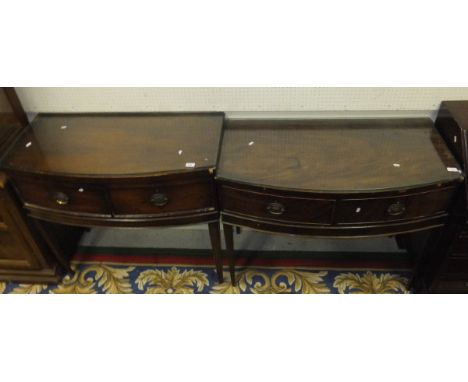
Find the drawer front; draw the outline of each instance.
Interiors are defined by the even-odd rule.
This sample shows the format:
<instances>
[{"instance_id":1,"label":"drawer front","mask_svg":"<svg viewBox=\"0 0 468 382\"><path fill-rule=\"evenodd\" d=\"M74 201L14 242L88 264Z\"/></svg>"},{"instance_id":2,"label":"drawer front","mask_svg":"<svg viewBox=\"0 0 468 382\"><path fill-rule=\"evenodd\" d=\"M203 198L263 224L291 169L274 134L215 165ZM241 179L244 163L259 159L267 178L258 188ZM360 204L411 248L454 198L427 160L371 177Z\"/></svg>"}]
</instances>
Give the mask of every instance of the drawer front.
<instances>
[{"instance_id":1,"label":"drawer front","mask_svg":"<svg viewBox=\"0 0 468 382\"><path fill-rule=\"evenodd\" d=\"M37 207L57 211L64 213L90 214L110 216L111 212L108 206L105 190L99 186L86 184L75 184L71 182L63 182L52 180L43 180L13 179L23 201L29 208Z\"/></svg>"},{"instance_id":2,"label":"drawer front","mask_svg":"<svg viewBox=\"0 0 468 382\"><path fill-rule=\"evenodd\" d=\"M319 224L331 224L334 201L331 200L297 197L283 196L233 188L226 186L221 186L221 198L223 211L228 212L237 213L265 220Z\"/></svg>"},{"instance_id":3,"label":"drawer front","mask_svg":"<svg viewBox=\"0 0 468 382\"><path fill-rule=\"evenodd\" d=\"M337 224L375 223L429 217L442 214L447 212L454 190L454 188L445 188L445 189L415 194L392 197L361 199L346 199L338 202L335 219Z\"/></svg>"},{"instance_id":4,"label":"drawer front","mask_svg":"<svg viewBox=\"0 0 468 382\"><path fill-rule=\"evenodd\" d=\"M31 264L31 255L27 252L29 248L25 244L21 242L18 236L11 232L0 230L0 268L28 268L26 269L34 268Z\"/></svg>"},{"instance_id":5,"label":"drawer front","mask_svg":"<svg viewBox=\"0 0 468 382\"><path fill-rule=\"evenodd\" d=\"M214 187L211 181L207 180L206 181L200 180L191 182L177 183L169 183L157 180L144 185L120 185L110 190L111 199L115 216L162 215L177 215L186 213L216 211L216 199L214 193Z\"/></svg>"}]
</instances>

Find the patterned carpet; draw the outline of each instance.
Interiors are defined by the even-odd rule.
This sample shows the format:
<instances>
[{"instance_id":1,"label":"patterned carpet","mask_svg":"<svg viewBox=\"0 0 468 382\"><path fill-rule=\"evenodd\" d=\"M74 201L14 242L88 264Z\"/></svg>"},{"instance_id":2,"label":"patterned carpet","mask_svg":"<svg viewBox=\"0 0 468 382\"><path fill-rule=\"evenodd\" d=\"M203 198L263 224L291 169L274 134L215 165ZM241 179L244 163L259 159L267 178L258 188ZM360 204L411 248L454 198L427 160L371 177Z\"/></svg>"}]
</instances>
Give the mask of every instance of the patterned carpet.
<instances>
[{"instance_id":1,"label":"patterned carpet","mask_svg":"<svg viewBox=\"0 0 468 382\"><path fill-rule=\"evenodd\" d=\"M136 253L123 255L123 251L109 255L104 255L101 250L81 249L72 262L73 274L65 275L59 284L45 285L35 285L0 282L0 293L77 293L81 294L98 293L182 293L186 294L201 293L219 294L228 293L254 293L258 294L283 293L302 293L306 294L325 293L408 293L407 286L411 272L407 269L386 269L370 270L363 268L356 270L331 268L312 266L310 256L306 267L298 260L294 266L272 266L240 265L237 270L237 287L231 286L229 275L225 272L225 282L218 285L215 271L208 261L209 257L199 257L205 261L171 255L172 262L161 263L161 258L149 257L144 261ZM135 262L136 257L139 261Z\"/></svg>"}]
</instances>

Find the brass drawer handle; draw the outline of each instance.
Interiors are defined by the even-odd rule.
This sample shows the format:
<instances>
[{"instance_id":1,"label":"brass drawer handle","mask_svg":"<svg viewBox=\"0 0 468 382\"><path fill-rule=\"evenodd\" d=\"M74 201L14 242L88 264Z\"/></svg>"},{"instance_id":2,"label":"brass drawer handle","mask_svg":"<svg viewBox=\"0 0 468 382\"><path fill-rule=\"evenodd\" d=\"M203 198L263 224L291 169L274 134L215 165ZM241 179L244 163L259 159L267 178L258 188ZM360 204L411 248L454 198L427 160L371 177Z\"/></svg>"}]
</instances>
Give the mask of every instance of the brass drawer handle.
<instances>
[{"instance_id":1,"label":"brass drawer handle","mask_svg":"<svg viewBox=\"0 0 468 382\"><path fill-rule=\"evenodd\" d=\"M397 216L401 215L405 212L406 208L405 208L404 204L398 201L398 202L392 204L388 207L387 211L389 215L393 216Z\"/></svg>"},{"instance_id":2,"label":"brass drawer handle","mask_svg":"<svg viewBox=\"0 0 468 382\"><path fill-rule=\"evenodd\" d=\"M169 200L166 194L162 193L156 193L152 195L150 201L153 205L160 207L161 207L165 206L168 202Z\"/></svg>"},{"instance_id":3,"label":"brass drawer handle","mask_svg":"<svg viewBox=\"0 0 468 382\"><path fill-rule=\"evenodd\" d=\"M267 211L272 215L282 215L285 211L285 207L280 203L276 202L271 202L267 207Z\"/></svg>"},{"instance_id":4,"label":"brass drawer handle","mask_svg":"<svg viewBox=\"0 0 468 382\"><path fill-rule=\"evenodd\" d=\"M56 192L54 195L54 197L55 201L58 205L63 206L68 204L70 200L68 195L62 192Z\"/></svg>"}]
</instances>

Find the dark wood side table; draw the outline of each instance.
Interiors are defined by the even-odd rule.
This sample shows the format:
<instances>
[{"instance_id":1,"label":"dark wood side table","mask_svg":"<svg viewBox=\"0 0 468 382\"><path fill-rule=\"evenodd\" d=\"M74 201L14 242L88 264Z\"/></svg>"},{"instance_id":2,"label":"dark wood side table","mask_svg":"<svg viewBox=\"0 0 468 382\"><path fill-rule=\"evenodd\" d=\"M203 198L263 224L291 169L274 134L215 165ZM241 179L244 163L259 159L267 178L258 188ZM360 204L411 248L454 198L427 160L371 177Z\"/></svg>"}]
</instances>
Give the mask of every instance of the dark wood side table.
<instances>
[{"instance_id":1,"label":"dark wood side table","mask_svg":"<svg viewBox=\"0 0 468 382\"><path fill-rule=\"evenodd\" d=\"M230 256L231 280L235 280L234 261L233 226L243 226L266 232L336 238L351 238L400 235L446 225L449 207L463 179L458 163L429 119L303 120L239 120L227 120L217 175L218 190L227 249Z\"/></svg>"},{"instance_id":2,"label":"dark wood side table","mask_svg":"<svg viewBox=\"0 0 468 382\"><path fill-rule=\"evenodd\" d=\"M444 293L468 293L468 186L468 180L465 178L465 183L457 195L451 211L449 224L439 230L438 241L433 245L433 249L422 266L421 272L423 276L424 283L423 287L429 292ZM437 129L452 152L461 165L465 175L468 170L468 101L446 101L441 104L435 124Z\"/></svg>"},{"instance_id":3,"label":"dark wood side table","mask_svg":"<svg viewBox=\"0 0 468 382\"><path fill-rule=\"evenodd\" d=\"M84 227L104 226L119 227L148 227L208 223L213 252L219 279L223 277L220 245L219 214L214 182L214 173L216 166L224 119L224 113L159 113L155 114L39 114L13 146L2 162L2 168L9 176L30 217L34 218L37 226L64 266L68 264L60 237L50 235L48 222L62 225Z\"/></svg>"}]
</instances>

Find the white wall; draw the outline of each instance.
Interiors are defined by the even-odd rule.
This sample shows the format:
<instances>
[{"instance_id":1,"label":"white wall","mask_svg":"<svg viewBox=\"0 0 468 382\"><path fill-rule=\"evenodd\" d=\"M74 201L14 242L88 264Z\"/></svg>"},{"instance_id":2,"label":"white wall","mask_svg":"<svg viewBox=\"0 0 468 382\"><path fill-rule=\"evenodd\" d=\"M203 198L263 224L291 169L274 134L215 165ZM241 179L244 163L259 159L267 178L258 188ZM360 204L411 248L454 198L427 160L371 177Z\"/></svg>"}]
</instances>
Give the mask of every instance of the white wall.
<instances>
[{"instance_id":1,"label":"white wall","mask_svg":"<svg viewBox=\"0 0 468 382\"><path fill-rule=\"evenodd\" d=\"M18 94L26 111L30 113L45 112L156 111L226 111L230 117L264 115L273 116L308 116L338 116L383 115L434 116L442 100L468 99L468 88L17 88Z\"/></svg>"}]
</instances>

